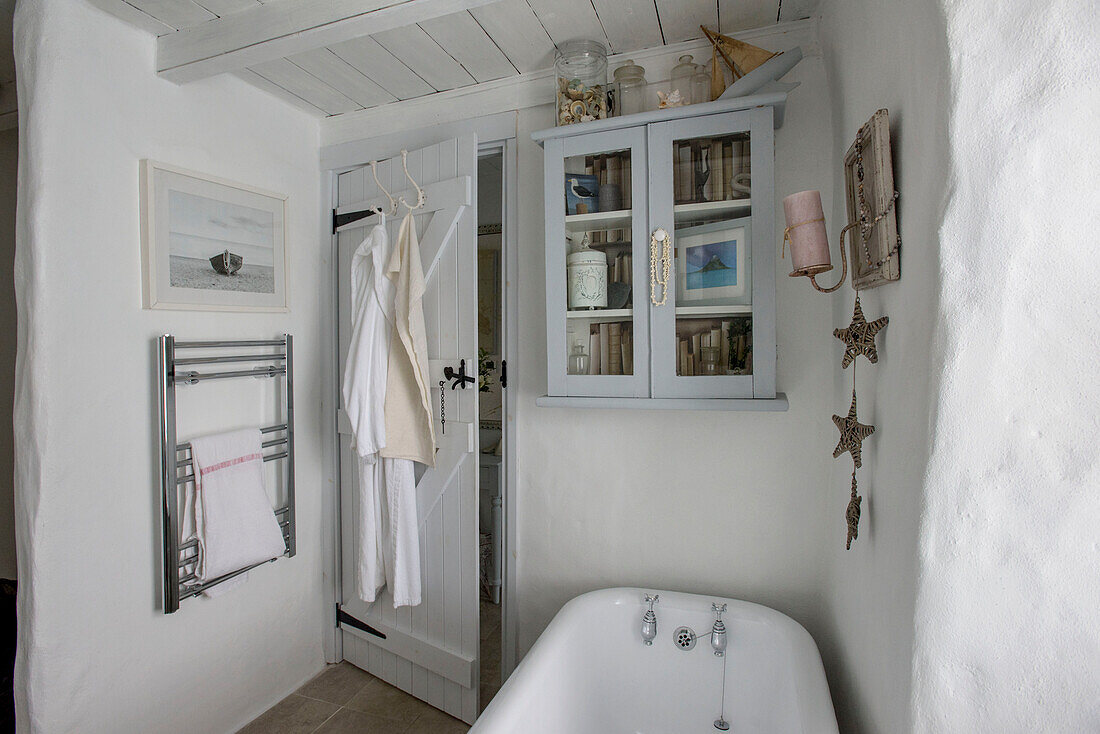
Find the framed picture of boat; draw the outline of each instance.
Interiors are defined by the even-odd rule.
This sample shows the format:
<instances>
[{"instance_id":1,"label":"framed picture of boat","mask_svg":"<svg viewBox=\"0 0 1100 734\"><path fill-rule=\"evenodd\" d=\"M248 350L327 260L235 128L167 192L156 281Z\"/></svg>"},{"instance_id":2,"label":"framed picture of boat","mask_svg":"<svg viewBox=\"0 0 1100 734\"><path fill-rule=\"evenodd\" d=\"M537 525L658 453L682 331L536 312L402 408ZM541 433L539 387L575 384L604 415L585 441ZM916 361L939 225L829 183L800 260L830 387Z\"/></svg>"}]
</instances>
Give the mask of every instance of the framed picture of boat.
<instances>
[{"instance_id":1,"label":"framed picture of boat","mask_svg":"<svg viewBox=\"0 0 1100 734\"><path fill-rule=\"evenodd\" d=\"M153 309L286 312L289 308L286 266L286 196L145 159L140 166L142 231L143 307Z\"/></svg>"},{"instance_id":2,"label":"framed picture of boat","mask_svg":"<svg viewBox=\"0 0 1100 734\"><path fill-rule=\"evenodd\" d=\"M751 303L750 270L748 260L751 234L750 217L736 219L677 229L675 238L676 248L676 301L678 305L713 305L720 306Z\"/></svg>"}]
</instances>

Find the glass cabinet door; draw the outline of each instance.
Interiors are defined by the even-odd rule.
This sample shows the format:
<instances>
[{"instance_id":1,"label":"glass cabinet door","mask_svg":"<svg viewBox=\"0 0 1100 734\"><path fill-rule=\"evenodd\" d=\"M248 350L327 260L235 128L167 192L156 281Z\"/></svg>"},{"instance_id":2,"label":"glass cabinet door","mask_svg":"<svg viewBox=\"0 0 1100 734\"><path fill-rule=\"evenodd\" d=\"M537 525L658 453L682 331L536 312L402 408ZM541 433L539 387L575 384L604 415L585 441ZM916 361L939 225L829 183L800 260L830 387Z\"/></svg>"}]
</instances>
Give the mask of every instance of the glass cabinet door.
<instances>
[{"instance_id":1,"label":"glass cabinet door","mask_svg":"<svg viewBox=\"0 0 1100 734\"><path fill-rule=\"evenodd\" d=\"M651 124L648 129L650 180L650 234L661 228L672 236L668 249L661 240L652 246L653 269L647 276L659 281L668 265L667 299L659 306L661 288L657 286L651 318L653 397L774 398L775 384L774 268L772 207L762 205L774 198L771 107Z\"/></svg>"},{"instance_id":2,"label":"glass cabinet door","mask_svg":"<svg viewBox=\"0 0 1100 734\"><path fill-rule=\"evenodd\" d=\"M646 255L646 144L644 127L549 140L545 143L545 166L548 369L549 395L572 396L647 397L649 393L648 261Z\"/></svg>"}]
</instances>

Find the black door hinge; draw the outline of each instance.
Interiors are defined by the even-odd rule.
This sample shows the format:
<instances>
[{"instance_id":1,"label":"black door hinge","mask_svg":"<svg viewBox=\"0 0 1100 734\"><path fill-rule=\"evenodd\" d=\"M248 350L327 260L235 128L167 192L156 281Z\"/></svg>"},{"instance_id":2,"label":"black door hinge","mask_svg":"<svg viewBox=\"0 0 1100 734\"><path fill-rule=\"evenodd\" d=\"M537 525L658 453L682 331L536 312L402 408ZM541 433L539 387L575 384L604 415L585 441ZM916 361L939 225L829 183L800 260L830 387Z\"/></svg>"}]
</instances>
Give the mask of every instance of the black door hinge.
<instances>
[{"instance_id":1,"label":"black door hinge","mask_svg":"<svg viewBox=\"0 0 1100 734\"><path fill-rule=\"evenodd\" d=\"M502 388L507 388L507 365L506 360L501 359L501 373L500 380Z\"/></svg>"},{"instance_id":2,"label":"black door hinge","mask_svg":"<svg viewBox=\"0 0 1100 734\"><path fill-rule=\"evenodd\" d=\"M336 608L336 622L338 627L342 623L383 639L386 639L386 635L378 630L345 612L341 608L337 603Z\"/></svg>"}]
</instances>

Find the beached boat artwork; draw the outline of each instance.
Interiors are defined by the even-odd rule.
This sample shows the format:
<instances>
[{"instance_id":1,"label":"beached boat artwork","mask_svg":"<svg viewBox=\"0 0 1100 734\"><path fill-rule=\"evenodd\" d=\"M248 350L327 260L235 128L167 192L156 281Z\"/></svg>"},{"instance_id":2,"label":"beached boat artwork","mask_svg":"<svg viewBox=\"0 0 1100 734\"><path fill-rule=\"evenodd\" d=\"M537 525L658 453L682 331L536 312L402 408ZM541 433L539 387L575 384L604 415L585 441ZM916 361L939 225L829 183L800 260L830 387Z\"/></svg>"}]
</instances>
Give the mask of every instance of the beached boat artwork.
<instances>
[{"instance_id":1,"label":"beached boat artwork","mask_svg":"<svg viewBox=\"0 0 1100 734\"><path fill-rule=\"evenodd\" d=\"M222 253L210 258L210 263L214 270L220 274L230 276L234 275L240 270L243 265L244 260L243 256L233 253L227 249Z\"/></svg>"}]
</instances>

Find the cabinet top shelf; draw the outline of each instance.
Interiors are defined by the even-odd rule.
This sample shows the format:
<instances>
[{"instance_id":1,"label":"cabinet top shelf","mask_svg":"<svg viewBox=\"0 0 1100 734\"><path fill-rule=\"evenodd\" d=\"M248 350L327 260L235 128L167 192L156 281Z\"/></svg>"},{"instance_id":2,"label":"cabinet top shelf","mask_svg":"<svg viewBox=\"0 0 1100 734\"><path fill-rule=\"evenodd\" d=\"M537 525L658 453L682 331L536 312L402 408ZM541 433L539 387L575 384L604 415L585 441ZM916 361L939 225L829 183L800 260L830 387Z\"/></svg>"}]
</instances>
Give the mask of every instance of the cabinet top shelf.
<instances>
[{"instance_id":1,"label":"cabinet top shelf","mask_svg":"<svg viewBox=\"0 0 1100 734\"><path fill-rule=\"evenodd\" d=\"M721 99L712 102L695 104L603 119L545 129L532 134L533 140L541 144L548 139L571 137L576 135L613 130L640 125L712 114L716 114L767 106L775 108L774 126L777 130L782 124L787 96L787 92L771 92L725 100Z\"/></svg>"},{"instance_id":2,"label":"cabinet top shelf","mask_svg":"<svg viewBox=\"0 0 1100 734\"><path fill-rule=\"evenodd\" d=\"M741 211L748 212L751 208L751 198L736 199L680 204L674 205L674 220L677 225L709 218L721 218L729 214ZM567 215L565 221L567 233L616 229L625 229L631 227L631 210L618 210L614 211Z\"/></svg>"}]
</instances>

